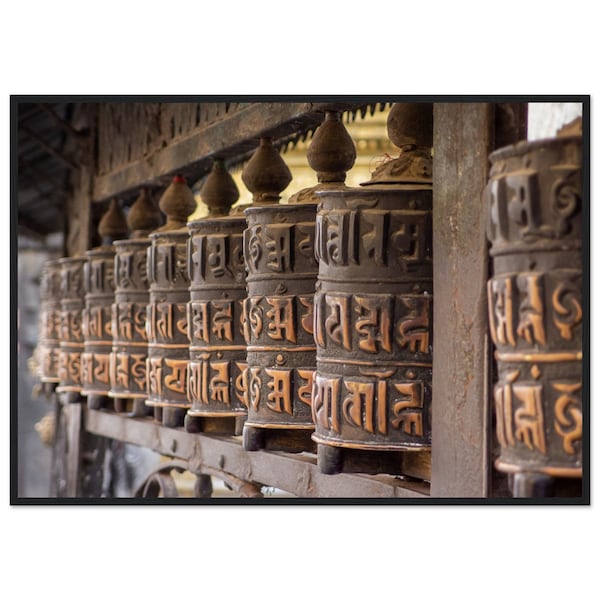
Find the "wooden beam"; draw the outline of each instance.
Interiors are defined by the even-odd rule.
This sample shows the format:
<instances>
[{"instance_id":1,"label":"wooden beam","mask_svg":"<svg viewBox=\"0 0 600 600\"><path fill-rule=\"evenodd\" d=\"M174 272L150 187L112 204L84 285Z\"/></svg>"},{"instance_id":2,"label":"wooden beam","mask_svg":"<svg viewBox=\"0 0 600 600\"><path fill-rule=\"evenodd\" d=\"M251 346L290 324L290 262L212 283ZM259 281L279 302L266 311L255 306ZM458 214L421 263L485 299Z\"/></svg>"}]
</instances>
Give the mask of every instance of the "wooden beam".
<instances>
[{"instance_id":1,"label":"wooden beam","mask_svg":"<svg viewBox=\"0 0 600 600\"><path fill-rule=\"evenodd\" d=\"M90 410L84 407L84 426L87 431L96 435L107 437L154 450L163 455L184 459L189 463L191 470L200 471L205 467L216 470L223 470L245 481L251 481L274 487L303 498L358 498L375 499L387 498L428 500L428 486L420 482L403 482L394 477L382 475L373 476L349 474L323 475L316 464L316 456L312 455L267 451L253 452L243 451L240 438L188 433L182 429L167 428L148 419L137 419L101 411Z\"/></svg>"},{"instance_id":2,"label":"wooden beam","mask_svg":"<svg viewBox=\"0 0 600 600\"><path fill-rule=\"evenodd\" d=\"M53 148L50 144L39 136L28 127L24 125L19 125L19 131L24 133L30 138L42 149L47 153L56 158L71 169L77 169L80 167L74 161L60 153L57 149Z\"/></svg>"},{"instance_id":3,"label":"wooden beam","mask_svg":"<svg viewBox=\"0 0 600 600\"><path fill-rule=\"evenodd\" d=\"M488 103L439 103L434 105L433 227L434 295L434 314L432 432L432 497L487 497L489 489L489 346L487 329L486 286L488 275L488 257L485 233L485 213L480 195L487 181L489 167L488 156L492 148L494 132L494 106Z\"/></svg>"},{"instance_id":4,"label":"wooden beam","mask_svg":"<svg viewBox=\"0 0 600 600\"><path fill-rule=\"evenodd\" d=\"M213 157L218 156L227 159L249 154L258 146L259 138L265 136L273 137L275 141L321 123L325 109L354 110L366 103L301 103L287 102L281 103L259 102L240 110L221 120L199 128L193 133L152 154L108 174L95 176L93 196L95 202L103 201L118 194L131 193L142 186L157 185L166 185L171 176L177 173L185 175L192 184L210 170Z\"/></svg>"}]
</instances>

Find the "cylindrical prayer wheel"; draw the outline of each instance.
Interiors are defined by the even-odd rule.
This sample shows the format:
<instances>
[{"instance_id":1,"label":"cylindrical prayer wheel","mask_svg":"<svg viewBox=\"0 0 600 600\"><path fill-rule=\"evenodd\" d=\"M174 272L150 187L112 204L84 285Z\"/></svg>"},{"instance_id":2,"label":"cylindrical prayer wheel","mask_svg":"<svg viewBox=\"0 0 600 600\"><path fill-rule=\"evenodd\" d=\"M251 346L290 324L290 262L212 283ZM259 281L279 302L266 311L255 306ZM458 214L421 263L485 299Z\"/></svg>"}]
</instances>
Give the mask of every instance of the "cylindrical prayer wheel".
<instances>
[{"instance_id":1,"label":"cylindrical prayer wheel","mask_svg":"<svg viewBox=\"0 0 600 600\"><path fill-rule=\"evenodd\" d=\"M46 261L43 268L40 286L40 338L38 346L39 370L40 379L42 383L51 385L59 382L60 329L61 323L61 283L60 264L58 260Z\"/></svg>"},{"instance_id":2,"label":"cylindrical prayer wheel","mask_svg":"<svg viewBox=\"0 0 600 600\"><path fill-rule=\"evenodd\" d=\"M148 234L160 225L161 219L159 210L149 198L147 190L143 189L127 214L127 221L130 231L130 239L126 239L114 241L115 257L114 269L115 285L114 301L112 307L112 331L113 339L111 357L111 389L108 396L113 398L115 412L126 413L133 417L145 416L153 412L151 408L146 406L147 392L146 370L147 348L146 319L149 300L149 284L147 274L147 253L151 243Z\"/></svg>"},{"instance_id":3,"label":"cylindrical prayer wheel","mask_svg":"<svg viewBox=\"0 0 600 600\"><path fill-rule=\"evenodd\" d=\"M113 341L112 326L112 308L115 290L114 275L115 249L112 243L116 238L126 237L128 228L125 216L117 199L113 198L107 211L99 222L98 231L102 239L102 245L87 252L84 267L85 304L82 316L82 324L85 350L81 357L82 395L86 396L88 407L94 409L104 408L108 401L108 395L111 389L111 353Z\"/></svg>"},{"instance_id":4,"label":"cylindrical prayer wheel","mask_svg":"<svg viewBox=\"0 0 600 600\"><path fill-rule=\"evenodd\" d=\"M187 328L187 306L190 298L187 254L189 231L186 226L187 217L196 209L196 203L193 193L182 176L175 176L161 198L159 206L167 218L166 224L150 235L151 245L148 249L147 262L147 273L149 284L149 301L147 309L146 328L148 343L148 353L146 363L147 396L146 405L153 408L156 420L169 427L183 426L186 412L191 406L187 392L189 353L189 342Z\"/></svg>"},{"instance_id":5,"label":"cylindrical prayer wheel","mask_svg":"<svg viewBox=\"0 0 600 600\"><path fill-rule=\"evenodd\" d=\"M147 309L146 325L148 342L147 379L148 397L145 404L162 410L155 413L167 426L173 426L184 418L176 412L168 412L163 409L179 409L184 412L191 406L187 394L187 374L189 358L189 343L187 331L187 306L189 299L189 282L187 270L187 251L188 229L181 229L172 231L156 232L149 236L152 242L148 252L149 303Z\"/></svg>"},{"instance_id":6,"label":"cylindrical prayer wheel","mask_svg":"<svg viewBox=\"0 0 600 600\"><path fill-rule=\"evenodd\" d=\"M316 427L315 440L320 444L368 450L404 450L428 448L430 444L430 417L432 358L432 299L433 295L431 241L432 187L406 185L392 189L376 186L367 188L316 192L321 201L317 218L316 251L319 262L319 276L315 298L315 338L317 346L317 373L315 379L313 406Z\"/></svg>"},{"instance_id":7,"label":"cylindrical prayer wheel","mask_svg":"<svg viewBox=\"0 0 600 600\"><path fill-rule=\"evenodd\" d=\"M245 210L248 223L244 236L244 253L246 262L248 296L244 303L244 324L248 346L247 354L248 370L248 418L243 430L246 449L253 450L260 445L256 431L261 429L314 431L311 410L311 396L315 366L315 344L313 336L313 298L318 267L314 255L314 239L316 203L304 204L257 207L250 207Z\"/></svg>"},{"instance_id":8,"label":"cylindrical prayer wheel","mask_svg":"<svg viewBox=\"0 0 600 600\"><path fill-rule=\"evenodd\" d=\"M86 261L86 257L70 257L59 259L61 282L60 319L59 366L58 372L59 384L56 391L65 394L66 401L79 401L82 389L81 372L81 355L84 350L84 343L82 327L82 313L84 306L84 297L83 268Z\"/></svg>"},{"instance_id":9,"label":"cylindrical prayer wheel","mask_svg":"<svg viewBox=\"0 0 600 600\"><path fill-rule=\"evenodd\" d=\"M147 309L149 302L149 285L147 275L147 252L152 240L145 238L115 241L115 292L112 310L112 327L113 337L111 357L111 389L108 395L114 399L114 404L116 412L128 412L135 416L141 416L149 411L144 408L147 397L146 376L147 343L146 324Z\"/></svg>"},{"instance_id":10,"label":"cylindrical prayer wheel","mask_svg":"<svg viewBox=\"0 0 600 600\"><path fill-rule=\"evenodd\" d=\"M502 472L525 476L581 478L582 474L582 255L582 138L578 135L531 142L523 142L497 150L489 156L492 164L486 192L490 254L493 259L493 276L488 283L489 328L495 349L497 376L494 392L496 434L501 451L495 466Z\"/></svg>"},{"instance_id":11,"label":"cylindrical prayer wheel","mask_svg":"<svg viewBox=\"0 0 600 600\"><path fill-rule=\"evenodd\" d=\"M84 276L85 304L82 315L82 327L84 339L84 351L81 356L81 369L82 395L87 396L87 403L90 408L102 408L110 390L110 354L112 346L111 309L114 297L114 249L108 246L94 249L86 252L87 261L84 265Z\"/></svg>"},{"instance_id":12,"label":"cylindrical prayer wheel","mask_svg":"<svg viewBox=\"0 0 600 600\"><path fill-rule=\"evenodd\" d=\"M433 292L432 247L431 105L398 105L390 116L399 115L405 134L390 131L392 119L387 119L389 136L402 150L399 158L388 162L361 188L320 189L314 193L320 202L316 220L315 250L319 268L314 305L317 364L312 403L319 467L325 473L351 471L402 473L407 451L429 450L431 437L432 323Z\"/></svg>"},{"instance_id":13,"label":"cylindrical prayer wheel","mask_svg":"<svg viewBox=\"0 0 600 600\"><path fill-rule=\"evenodd\" d=\"M211 431L211 420L215 426L219 423L224 425L226 421L215 421L220 417L246 417L248 404L246 385L246 343L243 336L242 321L243 302L246 297L245 266L243 252L243 233L247 221L242 217L224 217L195 220L187 225L190 231L188 256L190 284L190 300L187 313L190 358L188 376L188 395L191 405L186 416L186 429L191 432ZM235 431L235 421L228 420Z\"/></svg>"}]
</instances>

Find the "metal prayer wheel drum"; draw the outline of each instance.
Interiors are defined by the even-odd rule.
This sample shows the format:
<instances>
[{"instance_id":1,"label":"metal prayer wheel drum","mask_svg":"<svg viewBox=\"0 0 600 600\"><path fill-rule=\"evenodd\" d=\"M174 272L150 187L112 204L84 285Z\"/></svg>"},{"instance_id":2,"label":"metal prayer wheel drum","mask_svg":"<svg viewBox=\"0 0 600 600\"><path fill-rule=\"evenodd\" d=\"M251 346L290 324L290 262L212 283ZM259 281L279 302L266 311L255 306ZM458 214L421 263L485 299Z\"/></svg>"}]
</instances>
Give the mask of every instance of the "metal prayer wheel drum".
<instances>
[{"instance_id":1,"label":"metal prayer wheel drum","mask_svg":"<svg viewBox=\"0 0 600 600\"><path fill-rule=\"evenodd\" d=\"M114 242L115 252L114 264L115 280L114 302L112 306L112 322L113 342L111 356L111 388L108 395L114 399L115 411L120 412L129 412L134 416L141 416L149 411L144 405L147 398L146 371L147 347L146 320L149 301L149 286L147 274L147 253L151 242L149 238L119 240Z\"/></svg>"},{"instance_id":2,"label":"metal prayer wheel drum","mask_svg":"<svg viewBox=\"0 0 600 600\"><path fill-rule=\"evenodd\" d=\"M112 345L111 311L114 295L114 249L108 245L86 252L87 261L83 264L85 303L82 313L82 328L84 340L84 351L81 356L81 373L82 395L86 396L89 408L102 408L111 388L110 375L110 356Z\"/></svg>"},{"instance_id":3,"label":"metal prayer wheel drum","mask_svg":"<svg viewBox=\"0 0 600 600\"><path fill-rule=\"evenodd\" d=\"M147 270L149 283L149 303L147 309L146 329L148 341L148 356L146 366L148 397L145 404L155 408L155 417L167 426L178 426L182 424L186 412L191 406L187 393L187 385L189 354L189 344L187 328L187 305L189 301L189 281L187 267L187 241L189 236L187 228L160 231L150 234L151 244L148 250Z\"/></svg>"},{"instance_id":4,"label":"metal prayer wheel drum","mask_svg":"<svg viewBox=\"0 0 600 600\"><path fill-rule=\"evenodd\" d=\"M244 426L244 446L248 451L264 447L264 436L267 430L297 431L301 450L311 445L310 434L314 429L311 411L311 396L315 366L315 346L313 334L313 302L317 271L317 265L314 254L314 240L316 204L304 204L248 207L245 211L248 225L244 235L244 253L247 270L247 284L248 296L244 304L244 324L248 346L247 354L248 370L248 418Z\"/></svg>"},{"instance_id":5,"label":"metal prayer wheel drum","mask_svg":"<svg viewBox=\"0 0 600 600\"><path fill-rule=\"evenodd\" d=\"M61 281L60 264L59 260L47 261L43 268L40 286L40 341L38 346L39 358L39 375L42 383L51 385L59 382L60 331L61 321Z\"/></svg>"},{"instance_id":6,"label":"metal prayer wheel drum","mask_svg":"<svg viewBox=\"0 0 600 600\"><path fill-rule=\"evenodd\" d=\"M222 417L245 417L248 409L246 347L243 328L243 303L246 297L245 265L243 251L243 232L246 226L245 217L208 218L188 223L190 233L188 251L190 286L190 300L187 313L189 342L188 397L191 405L185 418L185 425L188 432L211 431L211 425L225 425L228 421L235 432L235 420L218 421Z\"/></svg>"},{"instance_id":7,"label":"metal prayer wheel drum","mask_svg":"<svg viewBox=\"0 0 600 600\"><path fill-rule=\"evenodd\" d=\"M501 452L495 466L501 471L518 475L535 474L544 477L582 477L582 257L582 191L581 187L582 141L579 135L512 145L492 153L490 177L485 191L488 219L488 237L491 243L490 254L493 258L493 276L488 283L488 301L490 334L496 349L497 381L494 390L496 433Z\"/></svg>"},{"instance_id":8,"label":"metal prayer wheel drum","mask_svg":"<svg viewBox=\"0 0 600 600\"><path fill-rule=\"evenodd\" d=\"M327 452L331 448L342 449L396 451L429 449L431 433L432 323L433 284L432 279L432 185L406 185L372 185L367 188L350 188L315 192L321 202L316 220L315 250L319 264L319 275L315 297L315 339L317 347L317 372L315 376L313 396L314 439L319 445L319 462L322 472L339 472L340 467L328 463L335 452Z\"/></svg>"},{"instance_id":9,"label":"metal prayer wheel drum","mask_svg":"<svg viewBox=\"0 0 600 600\"><path fill-rule=\"evenodd\" d=\"M59 258L61 283L59 362L58 374L59 384L56 391L65 394L66 401L78 401L82 390L81 369L81 355L84 350L84 343L82 327L82 313L84 306L84 297L83 268L86 261L85 257Z\"/></svg>"}]
</instances>

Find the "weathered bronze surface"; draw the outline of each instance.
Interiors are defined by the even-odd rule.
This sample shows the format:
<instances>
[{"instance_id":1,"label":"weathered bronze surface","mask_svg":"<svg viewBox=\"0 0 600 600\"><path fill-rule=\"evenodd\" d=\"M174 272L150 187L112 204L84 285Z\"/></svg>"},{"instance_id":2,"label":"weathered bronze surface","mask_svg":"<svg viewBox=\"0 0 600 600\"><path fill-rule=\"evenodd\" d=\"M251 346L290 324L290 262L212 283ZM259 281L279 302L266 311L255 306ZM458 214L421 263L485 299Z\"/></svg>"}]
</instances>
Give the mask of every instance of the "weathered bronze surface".
<instances>
[{"instance_id":1,"label":"weathered bronze surface","mask_svg":"<svg viewBox=\"0 0 600 600\"><path fill-rule=\"evenodd\" d=\"M431 434L432 322L433 289L432 264L431 105L397 105L390 115L400 118L388 120L389 137L401 146L400 156L376 172L363 188L337 187L314 192L320 202L316 222L315 252L319 265L315 299L315 338L317 349L317 371L315 375L312 406L315 431L313 438L319 445L319 464L324 472L332 473L354 468L369 469L368 459L359 467L361 451L384 451L429 450ZM396 455L390 460L379 454L372 459L387 472L402 472L402 456ZM404 131L396 132L394 122L404 123Z\"/></svg>"},{"instance_id":2,"label":"weathered bronze surface","mask_svg":"<svg viewBox=\"0 0 600 600\"><path fill-rule=\"evenodd\" d=\"M249 224L244 234L244 252L247 268L247 280L248 296L244 304L244 325L248 347L248 388L249 404L247 425L252 427L283 429L314 429L311 414L311 395L315 365L315 344L313 336L313 300L317 269L314 253L314 227L316 204L299 204L271 207L248 207L245 212Z\"/></svg>"},{"instance_id":3,"label":"weathered bronze surface","mask_svg":"<svg viewBox=\"0 0 600 600\"><path fill-rule=\"evenodd\" d=\"M142 416L152 411L145 403L147 398L146 371L147 348L146 317L149 300L149 284L147 274L147 253L151 243L148 234L160 224L161 218L159 210L148 197L147 193L144 189L128 212L127 221L131 232L129 240L118 240L113 243L115 251L115 287L114 302L112 306L112 349L110 361L111 369L111 389L108 395L114 399L114 407L117 412L127 412L134 416Z\"/></svg>"},{"instance_id":4,"label":"weathered bronze surface","mask_svg":"<svg viewBox=\"0 0 600 600\"><path fill-rule=\"evenodd\" d=\"M114 297L114 249L110 246L90 250L86 254L87 260L84 266L84 276L85 304L82 315L82 327L84 339L84 351L81 356L81 369L82 395L87 396L88 404L98 409L110 390L110 353L112 346L111 310Z\"/></svg>"},{"instance_id":5,"label":"weathered bronze surface","mask_svg":"<svg viewBox=\"0 0 600 600\"><path fill-rule=\"evenodd\" d=\"M58 376L59 382L56 392L65 393L65 398L69 401L78 401L82 390L81 371L81 355L84 350L84 343L82 327L82 311L84 307L84 297L83 268L86 261L86 257L71 257L59 259L61 280L60 321L60 347Z\"/></svg>"},{"instance_id":6,"label":"weathered bronze surface","mask_svg":"<svg viewBox=\"0 0 600 600\"><path fill-rule=\"evenodd\" d=\"M43 268L40 286L40 338L38 347L39 359L39 372L40 380L44 383L54 384L59 382L58 372L59 368L60 342L61 308L60 302L61 298L61 283L60 264L58 260L46 261Z\"/></svg>"},{"instance_id":7,"label":"weathered bronze surface","mask_svg":"<svg viewBox=\"0 0 600 600\"><path fill-rule=\"evenodd\" d=\"M313 407L317 442L342 447L378 450L394 450L428 448L430 440L432 309L431 223L432 191L422 186L405 186L401 189L372 186L368 188L316 192L322 200L317 217L316 252L319 262L319 276L315 298L315 338L317 345L317 371L314 390Z\"/></svg>"},{"instance_id":8,"label":"weathered bronze surface","mask_svg":"<svg viewBox=\"0 0 600 600\"><path fill-rule=\"evenodd\" d=\"M490 155L492 166L486 192L490 254L493 258L493 275L488 284L488 301L490 334L496 350L497 380L494 390L496 433L502 452L495 465L501 471L519 474L537 474L554 477L582 477L582 256L582 189L581 185L582 141L579 135L506 146Z\"/></svg>"},{"instance_id":9,"label":"weathered bronze surface","mask_svg":"<svg viewBox=\"0 0 600 600\"><path fill-rule=\"evenodd\" d=\"M185 424L193 426L188 417L233 417L246 415L248 403L246 384L247 377L246 348L242 326L242 309L246 293L245 270L242 235L247 221L242 217L220 217L202 219L189 223L190 237L188 249L190 285L190 300L187 314L190 358L188 385L188 396L191 404Z\"/></svg>"},{"instance_id":10,"label":"weathered bronze surface","mask_svg":"<svg viewBox=\"0 0 600 600\"><path fill-rule=\"evenodd\" d=\"M112 330L113 334L111 358L111 389L108 396L114 398L115 410L122 412L127 411L130 399L134 405L147 400L146 375L147 341L146 328L146 316L149 299L149 287L146 268L147 252L151 242L149 238L115 241L115 294L112 309Z\"/></svg>"},{"instance_id":11,"label":"weathered bronze surface","mask_svg":"<svg viewBox=\"0 0 600 600\"><path fill-rule=\"evenodd\" d=\"M82 315L82 325L84 340L84 351L81 358L82 395L86 396L88 405L92 408L102 408L106 406L111 386L110 371L111 353L113 340L112 325L112 308L115 290L114 275L115 251L112 243L115 239L125 237L128 232L128 225L123 211L117 199L112 199L109 208L100 221L97 228L103 242L101 246L86 252L87 261L84 265L85 304Z\"/></svg>"},{"instance_id":12,"label":"weathered bronze surface","mask_svg":"<svg viewBox=\"0 0 600 600\"><path fill-rule=\"evenodd\" d=\"M148 342L148 355L146 363L146 373L148 397L145 404L155 408L155 417L166 426L177 426L182 425L186 410L191 407L187 392L189 353L189 342L187 328L187 306L190 299L187 252L189 232L186 226L187 217L195 210L196 204L192 191L186 184L184 178L176 176L161 198L158 206L167 216L167 223L149 236L152 242L147 256L147 274L149 282L149 303L147 309L146 329Z\"/></svg>"}]
</instances>

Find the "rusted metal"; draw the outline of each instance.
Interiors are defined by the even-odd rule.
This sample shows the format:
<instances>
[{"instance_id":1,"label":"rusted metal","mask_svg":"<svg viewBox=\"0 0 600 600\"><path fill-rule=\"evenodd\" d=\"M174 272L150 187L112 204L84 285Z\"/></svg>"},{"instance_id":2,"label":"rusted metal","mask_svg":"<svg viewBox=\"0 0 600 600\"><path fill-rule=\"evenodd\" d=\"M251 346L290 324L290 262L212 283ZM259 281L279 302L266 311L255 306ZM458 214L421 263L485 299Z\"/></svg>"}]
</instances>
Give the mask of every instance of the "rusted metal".
<instances>
[{"instance_id":1,"label":"rusted metal","mask_svg":"<svg viewBox=\"0 0 600 600\"><path fill-rule=\"evenodd\" d=\"M139 197L130 209L127 219L131 232L130 239L115 241L115 291L111 314L112 322L112 348L110 361L111 375L111 388L108 395L113 399L115 411L133 416L141 416L152 413L152 409L146 406L145 402L147 398L146 365L148 340L146 330L146 321L149 298L149 284L147 274L147 253L151 243L148 234L159 226L161 219L159 211L149 198L146 190L142 190Z\"/></svg>"},{"instance_id":2,"label":"rusted metal","mask_svg":"<svg viewBox=\"0 0 600 600\"><path fill-rule=\"evenodd\" d=\"M59 364L58 375L59 381L56 391L64 395L65 400L75 402L81 400L82 383L81 378L81 355L84 350L84 343L82 327L82 314L85 292L83 280L83 268L86 261L86 257L71 257L59 259L61 279L60 321Z\"/></svg>"},{"instance_id":3,"label":"rusted metal","mask_svg":"<svg viewBox=\"0 0 600 600\"><path fill-rule=\"evenodd\" d=\"M187 392L189 345L187 329L187 305L190 299L187 254L189 232L186 226L187 217L196 209L196 203L193 193L182 177L176 176L161 198L159 206L167 217L167 223L149 236L152 243L148 251L147 271L150 294L146 321L148 344L148 352L146 372L148 397L145 404L154 408L155 418L167 426L179 426L183 424L186 411L191 407Z\"/></svg>"},{"instance_id":4,"label":"rusted metal","mask_svg":"<svg viewBox=\"0 0 600 600\"><path fill-rule=\"evenodd\" d=\"M38 348L39 376L42 383L52 386L59 382L58 371L59 367L61 312L61 283L60 264L58 260L46 261L43 269L40 287L40 338Z\"/></svg>"},{"instance_id":5,"label":"rusted metal","mask_svg":"<svg viewBox=\"0 0 600 600\"><path fill-rule=\"evenodd\" d=\"M317 346L317 366L313 396L314 440L319 444L319 467L326 473L337 473L352 467L343 457L353 451L429 451L431 432L432 322L433 291L432 278L432 236L431 133L432 105L400 105L399 112L408 114L401 121L406 128L397 135L402 150L391 171L395 179L386 185L376 178L361 188L341 188L316 191L320 202L317 216L315 250L319 265L315 299L315 339ZM393 461L379 462L390 473L401 472L402 461L398 460L396 468ZM416 122L412 131L406 123Z\"/></svg>"},{"instance_id":6,"label":"rusted metal","mask_svg":"<svg viewBox=\"0 0 600 600\"><path fill-rule=\"evenodd\" d=\"M88 405L92 408L102 408L108 405L108 394L111 390L110 365L113 339L112 326L112 306L114 302L115 285L114 280L115 249L111 242L128 234L128 228L125 216L117 200L113 199L106 214L102 217L98 228L103 241L103 245L85 253L87 260L84 267L85 304L82 315L82 326L84 341L84 351L81 356L82 395L86 396Z\"/></svg>"},{"instance_id":7,"label":"rusted metal","mask_svg":"<svg viewBox=\"0 0 600 600\"><path fill-rule=\"evenodd\" d=\"M248 400L246 385L247 379L246 346L242 326L242 312L246 291L245 266L243 252L243 233L247 221L241 216L227 216L230 206L240 197L237 187L221 161L216 162L201 191L201 198L209 208L209 217L189 223L188 270L190 281L190 298L187 315L187 328L189 340L188 398L191 404L185 418L185 426L188 432L208 431L234 434L247 414Z\"/></svg>"},{"instance_id":8,"label":"rusted metal","mask_svg":"<svg viewBox=\"0 0 600 600\"><path fill-rule=\"evenodd\" d=\"M501 448L496 467L503 472L526 476L582 478L583 421L582 404L582 333L583 324L582 295L582 136L566 136L528 143L524 142L497 150L490 155L492 165L485 193L487 202L488 236L493 264L493 276L488 283L489 330L494 346L498 376L494 391L496 435ZM534 487L519 486L519 496L528 487Z\"/></svg>"}]
</instances>

